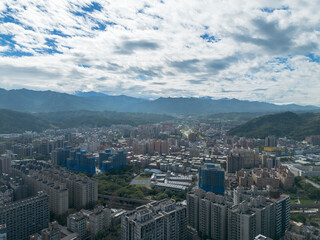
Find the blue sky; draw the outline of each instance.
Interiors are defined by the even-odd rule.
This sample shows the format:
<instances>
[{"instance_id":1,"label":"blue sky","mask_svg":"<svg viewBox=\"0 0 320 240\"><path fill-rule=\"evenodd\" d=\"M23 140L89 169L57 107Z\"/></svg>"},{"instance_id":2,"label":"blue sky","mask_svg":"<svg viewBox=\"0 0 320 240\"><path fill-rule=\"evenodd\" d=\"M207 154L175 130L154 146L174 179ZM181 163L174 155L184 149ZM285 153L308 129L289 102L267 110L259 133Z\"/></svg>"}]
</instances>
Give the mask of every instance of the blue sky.
<instances>
[{"instance_id":1,"label":"blue sky","mask_svg":"<svg viewBox=\"0 0 320 240\"><path fill-rule=\"evenodd\" d=\"M281 104L288 103L320 105L320 18L318 1L274 1L237 0L143 1L70 0L66 1L6 0L0 2L0 87L7 89L26 88L40 90L51 90L70 93L78 91L95 91L113 94L124 94L143 98L174 97L192 97L233 98L263 101Z\"/></svg>"}]
</instances>

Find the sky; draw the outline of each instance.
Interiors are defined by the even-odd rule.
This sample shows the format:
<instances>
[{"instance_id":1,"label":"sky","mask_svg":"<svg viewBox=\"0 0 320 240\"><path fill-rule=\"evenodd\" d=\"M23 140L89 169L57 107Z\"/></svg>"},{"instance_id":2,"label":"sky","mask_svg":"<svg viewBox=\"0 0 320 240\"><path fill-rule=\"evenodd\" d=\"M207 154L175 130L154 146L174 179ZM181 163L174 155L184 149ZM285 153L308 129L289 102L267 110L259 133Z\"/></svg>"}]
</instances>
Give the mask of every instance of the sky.
<instances>
[{"instance_id":1,"label":"sky","mask_svg":"<svg viewBox=\"0 0 320 240\"><path fill-rule=\"evenodd\" d=\"M65 0L0 0L0 88L15 89L25 88L37 90L51 90L60 92L73 93L77 91L93 91L116 95L124 94L131 96L155 99L159 97L210 97L214 99L227 98L283 104L294 103L302 105L320 105L320 1L312 0L301 1L293 0L284 1L230 0L153 0L149 1Z\"/></svg>"}]
</instances>

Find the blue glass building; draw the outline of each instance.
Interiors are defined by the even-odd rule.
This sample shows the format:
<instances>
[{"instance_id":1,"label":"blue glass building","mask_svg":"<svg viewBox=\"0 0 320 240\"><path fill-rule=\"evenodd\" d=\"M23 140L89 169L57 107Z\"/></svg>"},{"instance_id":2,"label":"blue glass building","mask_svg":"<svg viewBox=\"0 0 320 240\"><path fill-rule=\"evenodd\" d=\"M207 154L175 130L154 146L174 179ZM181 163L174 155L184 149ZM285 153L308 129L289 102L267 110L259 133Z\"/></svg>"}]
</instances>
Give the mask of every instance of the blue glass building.
<instances>
[{"instance_id":1,"label":"blue glass building","mask_svg":"<svg viewBox=\"0 0 320 240\"><path fill-rule=\"evenodd\" d=\"M219 167L217 167L213 164L208 164L208 163L200 167L199 172L199 188L200 188L207 192L212 192L216 194L224 195L225 187L224 183L225 181L225 173L223 169Z\"/></svg>"},{"instance_id":2,"label":"blue glass building","mask_svg":"<svg viewBox=\"0 0 320 240\"><path fill-rule=\"evenodd\" d=\"M99 154L99 169L100 169L104 172L114 168L115 169L120 168L126 165L126 161L127 155L123 150L119 150L117 151L109 149L106 149L104 152L100 153Z\"/></svg>"}]
</instances>

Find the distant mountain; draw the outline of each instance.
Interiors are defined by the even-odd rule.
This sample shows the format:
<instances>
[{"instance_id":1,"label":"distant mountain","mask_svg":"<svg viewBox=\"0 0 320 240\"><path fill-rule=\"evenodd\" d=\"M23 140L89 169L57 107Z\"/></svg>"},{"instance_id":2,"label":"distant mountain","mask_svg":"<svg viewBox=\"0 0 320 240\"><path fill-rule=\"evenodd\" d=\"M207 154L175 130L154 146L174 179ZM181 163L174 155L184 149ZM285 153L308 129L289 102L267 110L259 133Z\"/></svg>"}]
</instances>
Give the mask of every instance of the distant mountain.
<instances>
[{"instance_id":1,"label":"distant mountain","mask_svg":"<svg viewBox=\"0 0 320 240\"><path fill-rule=\"evenodd\" d=\"M0 109L0 134L17 133L21 133L27 131L41 131L50 128L54 127L50 122L43 119L37 117L29 113L18 112L10 110L2 109Z\"/></svg>"},{"instance_id":2,"label":"distant mountain","mask_svg":"<svg viewBox=\"0 0 320 240\"><path fill-rule=\"evenodd\" d=\"M157 123L163 121L172 120L173 116L160 115L156 114L138 113L111 112L105 111L69 111L61 112L39 113L33 113L35 114L13 111L4 109L0 109L0 134L13 133L21 133L27 131L40 131L51 128L62 128L85 127L107 127L116 124L122 124L136 126L142 124Z\"/></svg>"},{"instance_id":3,"label":"distant mountain","mask_svg":"<svg viewBox=\"0 0 320 240\"><path fill-rule=\"evenodd\" d=\"M147 101L136 104L131 107L131 111L174 114L207 114L245 112L270 112L293 111L306 111L320 109L314 106L285 105L277 105L268 103L253 101L245 101L234 99L227 99L213 100L206 98L160 98L153 101Z\"/></svg>"},{"instance_id":4,"label":"distant mountain","mask_svg":"<svg viewBox=\"0 0 320 240\"><path fill-rule=\"evenodd\" d=\"M292 104L288 105L277 105L268 103L253 101L245 101L234 99L227 99L213 100L207 97L203 98L161 98L154 100L149 100L125 96L123 95L117 96L113 96L95 92L78 92L74 95L49 91L36 91L24 89L16 90L8 90L0 89L0 108L15 110L19 111L38 112L73 111L80 110L101 111L138 112L164 114L193 114L202 115L222 113L241 112L271 112L294 111L302 111L319 110L320 108L313 106L301 106Z\"/></svg>"},{"instance_id":5,"label":"distant mountain","mask_svg":"<svg viewBox=\"0 0 320 240\"><path fill-rule=\"evenodd\" d=\"M85 98L90 99L95 102L103 103L110 107L113 110L125 112L131 112L131 106L135 104L143 102L148 101L148 100L121 95L114 96L112 95L107 95L102 93L96 92L91 92L76 92L75 95L81 97ZM141 111L139 112L143 112L145 111Z\"/></svg>"},{"instance_id":6,"label":"distant mountain","mask_svg":"<svg viewBox=\"0 0 320 240\"><path fill-rule=\"evenodd\" d=\"M8 90L0 89L0 109L9 109L18 111L33 112L50 112L59 111L78 110L82 110L86 109L91 110L104 110L111 108L101 103L97 103L89 99L84 98L64 93L60 93L51 91L35 91L26 89L12 90Z\"/></svg>"},{"instance_id":7,"label":"distant mountain","mask_svg":"<svg viewBox=\"0 0 320 240\"><path fill-rule=\"evenodd\" d=\"M251 120L230 130L227 134L230 135L242 136L247 137L264 138L269 135L274 135L280 137L290 137L301 140L310 135L320 135L320 114L310 113L301 114L297 114L290 112L284 112L282 113L274 114L262 116Z\"/></svg>"}]
</instances>

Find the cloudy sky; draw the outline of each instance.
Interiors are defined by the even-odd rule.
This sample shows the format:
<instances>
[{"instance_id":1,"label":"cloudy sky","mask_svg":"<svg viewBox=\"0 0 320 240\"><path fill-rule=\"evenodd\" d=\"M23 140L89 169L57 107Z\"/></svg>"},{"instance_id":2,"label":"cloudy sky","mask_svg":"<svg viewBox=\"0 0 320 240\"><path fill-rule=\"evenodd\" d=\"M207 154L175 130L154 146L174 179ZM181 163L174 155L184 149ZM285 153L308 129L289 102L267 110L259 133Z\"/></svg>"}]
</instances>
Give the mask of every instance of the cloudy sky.
<instances>
[{"instance_id":1,"label":"cloudy sky","mask_svg":"<svg viewBox=\"0 0 320 240\"><path fill-rule=\"evenodd\" d=\"M7 89L25 88L39 90L51 90L70 93L77 91L96 91L111 94L121 94L149 98L156 98L161 96L180 97L194 97L233 98L263 101L281 104L285 103L310 104L320 106L320 2L315 0L296 1L292 0L285 1L273 0L260 1L254 0L162 0L158 1L54 0L0 0L0 87Z\"/></svg>"}]
</instances>

